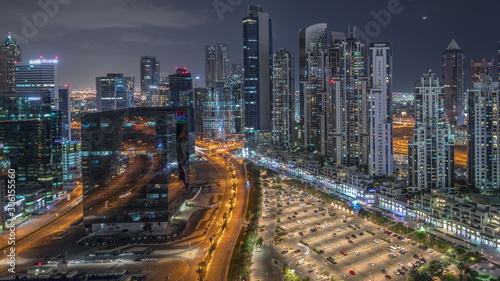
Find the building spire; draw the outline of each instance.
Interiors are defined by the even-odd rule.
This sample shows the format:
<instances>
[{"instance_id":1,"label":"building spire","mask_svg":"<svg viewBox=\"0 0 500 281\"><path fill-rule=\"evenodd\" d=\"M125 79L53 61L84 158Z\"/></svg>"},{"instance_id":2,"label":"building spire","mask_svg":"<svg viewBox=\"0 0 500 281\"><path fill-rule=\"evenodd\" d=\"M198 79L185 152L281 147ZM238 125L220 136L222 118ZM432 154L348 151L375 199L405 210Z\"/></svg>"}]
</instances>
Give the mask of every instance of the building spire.
<instances>
[{"instance_id":1,"label":"building spire","mask_svg":"<svg viewBox=\"0 0 500 281\"><path fill-rule=\"evenodd\" d=\"M447 50L461 50L461 49L454 39L452 39L452 40L449 45L448 44Z\"/></svg>"}]
</instances>

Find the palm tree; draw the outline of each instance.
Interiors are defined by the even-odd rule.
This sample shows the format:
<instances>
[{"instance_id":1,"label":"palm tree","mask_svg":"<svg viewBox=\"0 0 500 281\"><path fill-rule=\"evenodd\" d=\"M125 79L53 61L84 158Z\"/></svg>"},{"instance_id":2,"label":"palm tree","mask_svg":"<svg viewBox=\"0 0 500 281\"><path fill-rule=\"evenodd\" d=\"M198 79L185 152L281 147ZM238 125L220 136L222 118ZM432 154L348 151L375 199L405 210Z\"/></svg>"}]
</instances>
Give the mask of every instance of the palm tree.
<instances>
[{"instance_id":1,"label":"palm tree","mask_svg":"<svg viewBox=\"0 0 500 281\"><path fill-rule=\"evenodd\" d=\"M406 281L432 281L433 279L431 275L427 272L418 270L417 268L412 268L409 272L407 276Z\"/></svg>"},{"instance_id":2,"label":"palm tree","mask_svg":"<svg viewBox=\"0 0 500 281\"><path fill-rule=\"evenodd\" d=\"M446 254L450 257L452 258L456 258L457 253L455 249L451 247L447 250Z\"/></svg>"}]
</instances>

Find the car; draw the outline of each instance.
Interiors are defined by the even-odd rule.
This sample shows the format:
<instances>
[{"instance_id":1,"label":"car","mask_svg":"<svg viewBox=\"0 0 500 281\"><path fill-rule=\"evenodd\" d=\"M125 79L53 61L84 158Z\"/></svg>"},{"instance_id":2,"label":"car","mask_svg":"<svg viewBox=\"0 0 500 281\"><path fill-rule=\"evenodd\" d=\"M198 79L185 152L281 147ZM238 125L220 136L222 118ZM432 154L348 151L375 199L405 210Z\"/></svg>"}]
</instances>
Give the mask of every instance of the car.
<instances>
[{"instance_id":1,"label":"car","mask_svg":"<svg viewBox=\"0 0 500 281\"><path fill-rule=\"evenodd\" d=\"M318 251L322 254L324 254L324 250L320 250Z\"/></svg>"},{"instance_id":2,"label":"car","mask_svg":"<svg viewBox=\"0 0 500 281\"><path fill-rule=\"evenodd\" d=\"M308 270L308 273L314 272L315 270L316 269L312 269Z\"/></svg>"},{"instance_id":3,"label":"car","mask_svg":"<svg viewBox=\"0 0 500 281\"><path fill-rule=\"evenodd\" d=\"M353 244L353 241L352 240L348 240L349 243L352 244Z\"/></svg>"},{"instance_id":4,"label":"car","mask_svg":"<svg viewBox=\"0 0 500 281\"><path fill-rule=\"evenodd\" d=\"M301 221L300 220L296 220L297 223L301 223Z\"/></svg>"},{"instance_id":5,"label":"car","mask_svg":"<svg viewBox=\"0 0 500 281\"><path fill-rule=\"evenodd\" d=\"M347 223L347 220L342 220L342 222Z\"/></svg>"},{"instance_id":6,"label":"car","mask_svg":"<svg viewBox=\"0 0 500 281\"><path fill-rule=\"evenodd\" d=\"M335 231L339 232L342 231L338 228L336 228Z\"/></svg>"},{"instance_id":7,"label":"car","mask_svg":"<svg viewBox=\"0 0 500 281\"><path fill-rule=\"evenodd\" d=\"M431 253L435 250L431 249L428 249L427 252L429 253Z\"/></svg>"},{"instance_id":8,"label":"car","mask_svg":"<svg viewBox=\"0 0 500 281\"><path fill-rule=\"evenodd\" d=\"M294 215L298 215L298 212L294 212Z\"/></svg>"},{"instance_id":9,"label":"car","mask_svg":"<svg viewBox=\"0 0 500 281\"><path fill-rule=\"evenodd\" d=\"M385 275L386 280L387 279L391 279L391 276L389 275Z\"/></svg>"},{"instance_id":10,"label":"car","mask_svg":"<svg viewBox=\"0 0 500 281\"><path fill-rule=\"evenodd\" d=\"M304 235L303 232L299 232L299 235L302 236Z\"/></svg>"},{"instance_id":11,"label":"car","mask_svg":"<svg viewBox=\"0 0 500 281\"><path fill-rule=\"evenodd\" d=\"M401 262L398 262L398 265L403 266L405 265Z\"/></svg>"},{"instance_id":12,"label":"car","mask_svg":"<svg viewBox=\"0 0 500 281\"><path fill-rule=\"evenodd\" d=\"M322 279L324 277L322 275L318 275L316 278L316 280Z\"/></svg>"},{"instance_id":13,"label":"car","mask_svg":"<svg viewBox=\"0 0 500 281\"><path fill-rule=\"evenodd\" d=\"M374 267L376 265L373 263L369 263L370 266Z\"/></svg>"},{"instance_id":14,"label":"car","mask_svg":"<svg viewBox=\"0 0 500 281\"><path fill-rule=\"evenodd\" d=\"M299 249L296 250L292 253L298 253L302 251Z\"/></svg>"},{"instance_id":15,"label":"car","mask_svg":"<svg viewBox=\"0 0 500 281\"><path fill-rule=\"evenodd\" d=\"M262 249L261 248L257 248L256 247L255 252L262 252Z\"/></svg>"},{"instance_id":16,"label":"car","mask_svg":"<svg viewBox=\"0 0 500 281\"><path fill-rule=\"evenodd\" d=\"M284 250L280 253L283 254L289 253L288 252L288 250Z\"/></svg>"},{"instance_id":17,"label":"car","mask_svg":"<svg viewBox=\"0 0 500 281\"><path fill-rule=\"evenodd\" d=\"M406 271L408 271L408 268L406 266L402 266L401 268Z\"/></svg>"},{"instance_id":18,"label":"car","mask_svg":"<svg viewBox=\"0 0 500 281\"><path fill-rule=\"evenodd\" d=\"M380 242L376 239L374 239L373 241L374 243L378 243Z\"/></svg>"},{"instance_id":19,"label":"car","mask_svg":"<svg viewBox=\"0 0 500 281\"><path fill-rule=\"evenodd\" d=\"M346 255L348 254L344 251L340 251L340 252L342 255Z\"/></svg>"},{"instance_id":20,"label":"car","mask_svg":"<svg viewBox=\"0 0 500 281\"><path fill-rule=\"evenodd\" d=\"M336 233L332 233L332 236L335 237L338 235Z\"/></svg>"},{"instance_id":21,"label":"car","mask_svg":"<svg viewBox=\"0 0 500 281\"><path fill-rule=\"evenodd\" d=\"M416 254L413 255L414 258L419 259L419 256Z\"/></svg>"},{"instance_id":22,"label":"car","mask_svg":"<svg viewBox=\"0 0 500 281\"><path fill-rule=\"evenodd\" d=\"M385 268L381 268L381 272L385 274L387 274L387 272Z\"/></svg>"},{"instance_id":23,"label":"car","mask_svg":"<svg viewBox=\"0 0 500 281\"><path fill-rule=\"evenodd\" d=\"M394 270L393 273L397 275L401 275L400 274L398 270Z\"/></svg>"},{"instance_id":24,"label":"car","mask_svg":"<svg viewBox=\"0 0 500 281\"><path fill-rule=\"evenodd\" d=\"M346 236L345 239L350 240L350 237Z\"/></svg>"},{"instance_id":25,"label":"car","mask_svg":"<svg viewBox=\"0 0 500 281\"><path fill-rule=\"evenodd\" d=\"M393 233L395 234L392 234L393 237L396 237L400 235Z\"/></svg>"},{"instance_id":26,"label":"car","mask_svg":"<svg viewBox=\"0 0 500 281\"><path fill-rule=\"evenodd\" d=\"M359 233L360 236L364 236L364 233L362 232Z\"/></svg>"},{"instance_id":27,"label":"car","mask_svg":"<svg viewBox=\"0 0 500 281\"><path fill-rule=\"evenodd\" d=\"M351 236L352 238L356 238L358 237L354 234L352 234Z\"/></svg>"},{"instance_id":28,"label":"car","mask_svg":"<svg viewBox=\"0 0 500 281\"><path fill-rule=\"evenodd\" d=\"M355 250L355 254L358 255L361 253L357 251L356 252Z\"/></svg>"},{"instance_id":29,"label":"car","mask_svg":"<svg viewBox=\"0 0 500 281\"><path fill-rule=\"evenodd\" d=\"M356 275L356 272L353 270L351 270L348 272L352 275Z\"/></svg>"},{"instance_id":30,"label":"car","mask_svg":"<svg viewBox=\"0 0 500 281\"><path fill-rule=\"evenodd\" d=\"M41 265L44 263L40 262L36 262L32 265Z\"/></svg>"}]
</instances>

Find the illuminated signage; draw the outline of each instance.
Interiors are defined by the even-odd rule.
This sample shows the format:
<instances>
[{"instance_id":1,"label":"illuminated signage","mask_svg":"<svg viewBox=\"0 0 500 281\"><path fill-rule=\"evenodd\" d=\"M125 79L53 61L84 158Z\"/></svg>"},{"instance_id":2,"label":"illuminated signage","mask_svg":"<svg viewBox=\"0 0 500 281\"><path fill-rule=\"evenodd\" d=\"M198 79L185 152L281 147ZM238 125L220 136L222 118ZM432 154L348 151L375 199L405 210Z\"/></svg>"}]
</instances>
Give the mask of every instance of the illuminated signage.
<instances>
[{"instance_id":1,"label":"illuminated signage","mask_svg":"<svg viewBox=\"0 0 500 281\"><path fill-rule=\"evenodd\" d=\"M56 59L37 59L33 60L29 60L29 64L46 64L44 63L51 64L57 64L58 62L58 60Z\"/></svg>"},{"instance_id":2,"label":"illuminated signage","mask_svg":"<svg viewBox=\"0 0 500 281\"><path fill-rule=\"evenodd\" d=\"M176 112L177 119L177 123L187 123L187 112L185 111L179 110L174 111Z\"/></svg>"}]
</instances>

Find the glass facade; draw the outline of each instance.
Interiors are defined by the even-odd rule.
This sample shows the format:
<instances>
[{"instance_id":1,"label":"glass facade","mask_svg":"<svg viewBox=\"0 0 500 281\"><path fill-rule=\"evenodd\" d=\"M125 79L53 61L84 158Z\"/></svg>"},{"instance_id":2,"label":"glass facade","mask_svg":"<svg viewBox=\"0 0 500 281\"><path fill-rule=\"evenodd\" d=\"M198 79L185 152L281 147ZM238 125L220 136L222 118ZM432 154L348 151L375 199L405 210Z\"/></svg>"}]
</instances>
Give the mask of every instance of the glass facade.
<instances>
[{"instance_id":1,"label":"glass facade","mask_svg":"<svg viewBox=\"0 0 500 281\"><path fill-rule=\"evenodd\" d=\"M183 172L178 174L181 180L189 179L189 161L192 143L191 138L192 131L188 124L189 111L184 108L133 108L128 109L88 114L82 118L82 157L84 200L84 223L88 225L116 223L140 223L147 230L158 226L168 221L168 187L175 179L175 172Z\"/></svg>"},{"instance_id":2,"label":"glass facade","mask_svg":"<svg viewBox=\"0 0 500 281\"><path fill-rule=\"evenodd\" d=\"M62 190L62 184L61 111L51 111L50 96L47 91L45 94L7 93L0 97L0 139L3 168L11 168L16 170L17 183L22 184L40 184L49 191Z\"/></svg>"},{"instance_id":3,"label":"glass facade","mask_svg":"<svg viewBox=\"0 0 500 281\"><path fill-rule=\"evenodd\" d=\"M96 86L97 94L96 92L97 108L98 111L105 111L118 109L129 108L133 106L134 77L125 77L120 73L116 74L109 74L105 77L96 77Z\"/></svg>"}]
</instances>

